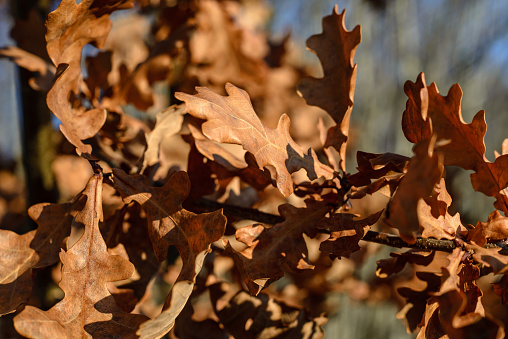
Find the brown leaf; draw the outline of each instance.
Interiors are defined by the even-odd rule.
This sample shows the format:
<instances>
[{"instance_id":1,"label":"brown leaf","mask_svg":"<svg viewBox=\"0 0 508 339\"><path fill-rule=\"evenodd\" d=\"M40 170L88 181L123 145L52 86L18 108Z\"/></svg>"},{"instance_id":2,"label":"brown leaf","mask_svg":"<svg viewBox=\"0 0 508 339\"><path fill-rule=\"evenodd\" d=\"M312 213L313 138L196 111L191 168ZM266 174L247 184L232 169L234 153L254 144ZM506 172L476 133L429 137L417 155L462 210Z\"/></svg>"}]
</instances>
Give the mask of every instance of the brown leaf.
<instances>
[{"instance_id":1,"label":"brown leaf","mask_svg":"<svg viewBox=\"0 0 508 339\"><path fill-rule=\"evenodd\" d=\"M501 279L501 280L496 283L492 283L493 291L494 289L495 294L501 297L502 299L502 304L507 306L508 302L508 275L504 274Z\"/></svg>"},{"instance_id":2,"label":"brown leaf","mask_svg":"<svg viewBox=\"0 0 508 339\"><path fill-rule=\"evenodd\" d=\"M31 231L23 235L18 235L12 231L0 230L0 284L0 314L12 313L21 304L26 302L30 297L33 281L33 270L47 267L59 261L59 250L66 247L65 242L70 233L72 221L77 212L83 208L84 200L78 195L73 203L57 204L42 203L32 206L28 211L29 215L39 226L37 230Z\"/></svg>"},{"instance_id":3,"label":"brown leaf","mask_svg":"<svg viewBox=\"0 0 508 339\"><path fill-rule=\"evenodd\" d=\"M291 271L297 271L314 268L309 261L307 247L303 234L314 237L317 231L315 228L323 217L328 213L329 209L326 205L308 202L307 208L297 208L289 204L279 205L279 212L286 220L267 229L262 223L240 228L236 232L236 239L246 244L248 247L239 253L233 250L231 246L227 243L226 250L232 257L252 295L257 295L269 280L277 280L284 275L283 267L287 265Z\"/></svg>"},{"instance_id":4,"label":"brown leaf","mask_svg":"<svg viewBox=\"0 0 508 339\"><path fill-rule=\"evenodd\" d=\"M145 323L138 332L141 338L148 338L161 337L171 330L174 325L174 321L185 305L193 289L196 275L200 271L204 258L209 251L211 243L218 240L225 232L226 219L220 210L210 213L205 213L197 215L182 208L182 203L188 195L190 190L190 183L186 172L175 172L163 187L152 187L145 184L146 178L141 175L129 175L118 169L113 169L114 177L114 186L121 194L126 204L135 201L141 205L147 214L149 234L157 257L160 262L166 259L169 246L174 245L178 250L183 262L183 267L163 307L164 311L157 317Z\"/></svg>"},{"instance_id":5,"label":"brown leaf","mask_svg":"<svg viewBox=\"0 0 508 339\"><path fill-rule=\"evenodd\" d=\"M464 228L461 223L460 216L457 212L453 217L448 211L448 208L451 204L452 200L446 189L444 178L441 178L439 184L436 184L432 196L418 201L417 210L419 223L422 229L422 237L426 238L445 239L456 239L456 234Z\"/></svg>"},{"instance_id":6,"label":"brown leaf","mask_svg":"<svg viewBox=\"0 0 508 339\"><path fill-rule=\"evenodd\" d=\"M83 144L82 140L93 137L104 124L106 117L106 111L101 108L86 110L82 108L72 108L68 100L70 93L78 94L79 90L79 85L81 78L81 53L84 46L88 43L92 43L101 49L104 44L112 24L109 18L110 13L116 10L130 8L132 4L131 0L114 1L110 0L84 0L78 4L73 0L63 0L55 11L50 13L46 22L46 37L48 53L57 69L54 83L47 95L47 103L49 108L61 122L60 129L67 139L75 146L79 154L91 154L92 150L91 146Z\"/></svg>"},{"instance_id":7,"label":"brown leaf","mask_svg":"<svg viewBox=\"0 0 508 339\"><path fill-rule=\"evenodd\" d=\"M361 31L360 26L356 26L352 31L348 31L345 26L345 9L340 15L336 4L332 15L324 17L322 22L323 33L310 37L307 41L308 48L318 56L323 67L324 77L320 79L312 78L303 78L298 88L309 105L319 106L329 113L337 125L329 129L325 146L333 146L340 154L340 167L345 173L346 144L348 140L350 116L353 108L356 79L356 66L353 62L356 50L361 41Z\"/></svg>"},{"instance_id":8,"label":"brown leaf","mask_svg":"<svg viewBox=\"0 0 508 339\"><path fill-rule=\"evenodd\" d=\"M185 110L183 106L179 106L173 105L157 113L155 126L150 133L145 134L146 138L147 147L144 154L143 170L149 166L155 165L159 160L159 152L162 141L167 137L174 135L180 131L183 121L183 114Z\"/></svg>"},{"instance_id":9,"label":"brown leaf","mask_svg":"<svg viewBox=\"0 0 508 339\"><path fill-rule=\"evenodd\" d=\"M447 96L441 96L435 84L426 87L423 73L419 74L416 84L409 81L405 83L405 91L408 96L408 101L403 120L403 130L409 141L416 142L429 139L432 132L437 138L436 151L443 153L443 165L454 165L476 172L471 175L471 181L475 190L496 198L495 207L508 214L508 197L500 192L508 186L508 155L498 156L493 164L485 158L485 149L484 138L487 127L485 120L485 112L482 110L477 113L470 124L466 124L463 120L461 110L462 91L458 83L451 87ZM439 145L442 140L448 140L448 143ZM432 126L429 127L429 117Z\"/></svg>"},{"instance_id":10,"label":"brown leaf","mask_svg":"<svg viewBox=\"0 0 508 339\"><path fill-rule=\"evenodd\" d=\"M500 274L504 273L508 271L508 255L503 254L505 253L503 249L495 248L484 248L477 245L473 243L474 244L465 244L465 249L473 253L472 256L475 261L492 268L494 274Z\"/></svg>"},{"instance_id":11,"label":"brown leaf","mask_svg":"<svg viewBox=\"0 0 508 339\"><path fill-rule=\"evenodd\" d=\"M210 295L215 312L227 331L236 338L244 338L248 339L261 338L307 338L316 339L325 337L321 326L325 324L327 320L323 315L316 317L312 317L304 310L288 306L283 303L268 297L265 293L258 296L250 296L246 291L240 291L233 296L230 300L223 300L228 288L226 284L219 284L210 285ZM219 309L220 304L224 306Z\"/></svg>"},{"instance_id":12,"label":"brown leaf","mask_svg":"<svg viewBox=\"0 0 508 339\"><path fill-rule=\"evenodd\" d=\"M106 246L99 230L99 221L102 217L102 175L93 175L83 193L87 198L86 204L82 210L76 214L75 222L83 224L85 228L84 233L77 243L66 252L61 252L60 256L63 266L60 286L65 293L65 298L46 312L32 306L28 306L13 319L17 331L21 334L29 337L46 338L80 338L88 335L95 336L111 336L134 337L136 328L147 319L145 316L128 314L121 310L115 302L107 287L107 282L128 279L134 273L134 267L130 262L118 256L109 256Z\"/></svg>"},{"instance_id":13,"label":"brown leaf","mask_svg":"<svg viewBox=\"0 0 508 339\"><path fill-rule=\"evenodd\" d=\"M401 238L408 243L414 243L416 239L415 233L419 231L418 206L420 200L429 197L432 193L435 185L439 182L444 169L439 155L433 151L435 139L431 139L416 145L414 149L415 156L410 160L407 173L401 181L397 190L390 204L387 213L387 222L393 227L398 228Z\"/></svg>"},{"instance_id":14,"label":"brown leaf","mask_svg":"<svg viewBox=\"0 0 508 339\"><path fill-rule=\"evenodd\" d=\"M413 332L417 327L421 326L423 320L426 315L426 309L428 310L427 304L433 293L438 291L441 283L439 275L429 272L416 272L416 277L410 282L410 287L401 287L396 290L402 297L406 299L406 304L403 309L397 313L397 318L402 319L406 319L406 324L408 332ZM424 282L424 286L420 288L419 285Z\"/></svg>"},{"instance_id":15,"label":"brown leaf","mask_svg":"<svg viewBox=\"0 0 508 339\"><path fill-rule=\"evenodd\" d=\"M448 258L450 263L443 271L442 285L435 299L439 305L439 319L442 326L450 337L463 338L476 338L480 337L489 338L500 338L504 337L503 325L485 316L485 312L480 301L482 294L475 281L479 278L479 268L468 261L463 261L464 251L457 247Z\"/></svg>"},{"instance_id":16,"label":"brown leaf","mask_svg":"<svg viewBox=\"0 0 508 339\"><path fill-rule=\"evenodd\" d=\"M194 277L194 258L201 252L209 248L211 243L218 240L223 235L226 220L221 210L197 215L182 208L182 203L189 193L190 183L187 174L181 171L174 173L163 187L153 187L145 184L146 177L139 175L129 175L118 169L113 169L114 177L114 186L120 193L125 203L136 201L141 205L147 214L149 234L156 254L159 261L165 260L169 246L173 245L177 247L184 263L181 275L185 280L192 281Z\"/></svg>"},{"instance_id":17,"label":"brown leaf","mask_svg":"<svg viewBox=\"0 0 508 339\"><path fill-rule=\"evenodd\" d=\"M234 154L225 149L215 142L205 137L200 130L192 125L188 125L197 151L208 159L207 163L212 171L216 175L218 179L228 179L237 176L247 183L258 190L262 191L267 186L271 184L271 179L268 171L260 170L252 154L247 151L242 160Z\"/></svg>"},{"instance_id":18,"label":"brown leaf","mask_svg":"<svg viewBox=\"0 0 508 339\"><path fill-rule=\"evenodd\" d=\"M197 79L199 83L208 87L217 92L221 91L227 82L235 81L240 87L244 88L255 97L259 97L263 95L269 70L264 59L268 48L265 35L255 34L253 29L242 29L238 20L234 20L235 13L228 13L228 3L216 1L203 1L197 3L197 11L193 18L195 28L189 42L190 62L192 66L188 68L188 76Z\"/></svg>"},{"instance_id":19,"label":"brown leaf","mask_svg":"<svg viewBox=\"0 0 508 339\"><path fill-rule=\"evenodd\" d=\"M469 229L468 234L468 241L472 241L480 246L484 246L488 240L494 241L498 241L503 240L508 238L508 218L500 215L499 211L493 211L489 216L487 222L483 222L479 221L475 227Z\"/></svg>"},{"instance_id":20,"label":"brown leaf","mask_svg":"<svg viewBox=\"0 0 508 339\"><path fill-rule=\"evenodd\" d=\"M208 309L209 298L206 298L203 302L193 305L192 301L196 300L202 300L203 298L195 297L193 296L190 302L186 303L184 308L176 320L174 330L174 335L178 338L209 339L224 339L228 337L227 331L216 321L215 322L216 317L211 307ZM201 307L201 320L194 319L195 313L195 309L199 310ZM206 313L202 310L204 309L209 311L208 317L203 319L202 313ZM209 317L212 316L213 320ZM205 307L204 303L207 303Z\"/></svg>"},{"instance_id":21,"label":"brown leaf","mask_svg":"<svg viewBox=\"0 0 508 339\"><path fill-rule=\"evenodd\" d=\"M289 117L285 115L281 116L277 129L271 129L264 126L259 119L254 111L248 93L229 83L225 85L228 96L222 97L203 87L197 87L198 94L192 95L178 92L174 96L186 103L187 111L195 117L206 120L202 127L204 135L215 141L242 145L245 149L253 154L260 167L273 166L278 188L285 197L293 194L293 182L290 174L304 168L307 172L308 177L312 180L322 176L328 179L333 178L333 169L319 162L314 151L310 149L306 155L303 150L289 135Z\"/></svg>"},{"instance_id":22,"label":"brown leaf","mask_svg":"<svg viewBox=\"0 0 508 339\"><path fill-rule=\"evenodd\" d=\"M430 264L434 259L435 251L419 250L410 250L403 253L393 252L389 253L392 258L386 259L382 259L377 262L377 266L376 275L381 278L386 278L393 274L400 272L405 266L408 262L409 263L426 266Z\"/></svg>"},{"instance_id":23,"label":"brown leaf","mask_svg":"<svg viewBox=\"0 0 508 339\"><path fill-rule=\"evenodd\" d=\"M357 154L358 173L356 173L347 177L349 183L354 186L359 187L368 185L371 183L371 179L377 179L396 174L407 173L407 168L410 158L400 155L392 153L377 154L358 151Z\"/></svg>"},{"instance_id":24,"label":"brown leaf","mask_svg":"<svg viewBox=\"0 0 508 339\"><path fill-rule=\"evenodd\" d=\"M340 213L334 214L331 217L323 219L317 228L331 231L329 238L321 243L319 250L323 252L328 253L331 259L346 257L347 259L354 252L360 250L358 243L370 228L370 226L377 222L383 211L382 210L361 220L354 220L355 215L353 214Z\"/></svg>"},{"instance_id":25,"label":"brown leaf","mask_svg":"<svg viewBox=\"0 0 508 339\"><path fill-rule=\"evenodd\" d=\"M46 91L51 87L56 70L54 66L40 57L15 46L9 46L4 48L0 48L0 57L5 57L9 58L13 61L20 67L24 68L32 72L38 73L37 75L29 79L29 84L31 88L35 90Z\"/></svg>"}]
</instances>

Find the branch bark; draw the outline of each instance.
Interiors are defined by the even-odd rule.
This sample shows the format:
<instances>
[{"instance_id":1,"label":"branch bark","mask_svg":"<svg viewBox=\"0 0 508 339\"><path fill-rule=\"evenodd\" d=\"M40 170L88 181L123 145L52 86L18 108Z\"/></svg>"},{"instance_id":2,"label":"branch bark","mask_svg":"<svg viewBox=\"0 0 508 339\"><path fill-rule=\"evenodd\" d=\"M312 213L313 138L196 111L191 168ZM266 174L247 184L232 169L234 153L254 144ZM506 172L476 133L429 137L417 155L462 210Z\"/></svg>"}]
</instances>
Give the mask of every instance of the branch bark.
<instances>
[{"instance_id":1,"label":"branch bark","mask_svg":"<svg viewBox=\"0 0 508 339\"><path fill-rule=\"evenodd\" d=\"M392 247L403 248L410 248L426 250L433 250L438 251L451 252L459 245L453 240L426 238L418 237L414 244L410 244L404 241L398 236L382 232L368 231L362 239L364 241L377 243ZM226 216L238 217L268 224L277 224L285 220L282 216L262 212L255 209L242 207L221 203L207 199L202 198L193 203L202 212L210 212L222 208ZM507 248L507 244L504 242L500 243L488 243L483 247L490 248Z\"/></svg>"}]
</instances>

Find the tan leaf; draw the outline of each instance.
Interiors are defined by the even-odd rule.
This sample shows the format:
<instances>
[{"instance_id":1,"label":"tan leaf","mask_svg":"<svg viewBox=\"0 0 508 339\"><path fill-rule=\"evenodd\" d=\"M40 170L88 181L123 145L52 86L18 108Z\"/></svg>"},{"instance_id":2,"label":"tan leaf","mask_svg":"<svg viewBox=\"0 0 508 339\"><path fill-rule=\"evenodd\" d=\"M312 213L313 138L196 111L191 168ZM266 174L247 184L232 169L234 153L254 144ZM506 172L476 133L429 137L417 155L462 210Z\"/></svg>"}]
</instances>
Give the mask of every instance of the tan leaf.
<instances>
[{"instance_id":1,"label":"tan leaf","mask_svg":"<svg viewBox=\"0 0 508 339\"><path fill-rule=\"evenodd\" d=\"M329 238L321 243L319 250L323 252L328 253L331 259L346 257L347 259L354 252L360 250L358 243L370 228L370 226L377 222L383 211L382 210L361 220L354 220L355 215L351 214L340 213L334 214L330 217L322 220L318 227L320 229L324 229L331 232Z\"/></svg>"},{"instance_id":2,"label":"tan leaf","mask_svg":"<svg viewBox=\"0 0 508 339\"><path fill-rule=\"evenodd\" d=\"M333 146L340 154L340 167L345 173L346 144L348 140L350 116L353 108L357 66L353 62L356 50L361 41L361 31L360 26L356 26L352 31L348 31L345 26L345 9L340 15L336 4L332 15L324 17L322 22L323 33L310 37L307 41L308 48L318 56L323 67L324 77L320 79L312 78L303 78L298 88L309 105L319 106L329 113L337 125L329 129L325 146Z\"/></svg>"},{"instance_id":3,"label":"tan leaf","mask_svg":"<svg viewBox=\"0 0 508 339\"><path fill-rule=\"evenodd\" d=\"M441 96L435 84L426 87L423 73L419 74L416 84L409 81L405 83L405 91L408 96L408 101L403 120L403 130L409 141L418 142L429 139L432 132L437 138L437 144L436 151L443 153L443 165L454 165L476 172L470 175L472 184L475 190L496 198L495 207L508 214L508 197L500 191L508 186L508 155L498 156L493 164L485 158L485 147L484 138L487 127L485 120L485 112L482 110L477 113L470 124L466 124L462 118L461 109L462 90L457 83L451 87L447 96ZM448 140L448 143L439 145L442 140Z\"/></svg>"},{"instance_id":4,"label":"tan leaf","mask_svg":"<svg viewBox=\"0 0 508 339\"><path fill-rule=\"evenodd\" d=\"M204 135L215 141L242 145L245 149L253 154L260 167L271 166L275 169L275 175L278 188L285 197L293 194L293 182L290 174L304 168L307 172L308 177L312 180L322 176L328 179L333 178L333 169L319 162L315 152L309 149L306 155L303 150L289 135L289 117L285 114L280 118L277 129L271 129L264 126L259 119L254 111L248 93L228 83L226 89L228 96L221 96L203 87L197 87L198 94L192 95L177 92L174 96L185 102L188 112L195 117L206 120L202 127Z\"/></svg>"},{"instance_id":5,"label":"tan leaf","mask_svg":"<svg viewBox=\"0 0 508 339\"><path fill-rule=\"evenodd\" d=\"M33 281L33 269L40 269L56 263L59 259L58 255L61 249L66 247L65 242L70 233L72 221L77 212L83 208L84 200L78 195L73 203L57 204L42 203L32 206L28 211L29 215L39 226L37 230L31 231L23 235L18 235L11 231L0 229L0 314L12 313L21 304L26 302L30 297Z\"/></svg>"},{"instance_id":6,"label":"tan leaf","mask_svg":"<svg viewBox=\"0 0 508 339\"><path fill-rule=\"evenodd\" d=\"M195 281L182 280L182 274L181 272L176 282L173 286L165 302L162 312L156 317L142 324L137 333L141 339L146 339L161 338L169 332L174 327L176 318L177 318L184 308L194 288ZM203 251L197 255L194 262L196 264L194 274L197 275L201 269L203 262L208 251Z\"/></svg>"},{"instance_id":7,"label":"tan leaf","mask_svg":"<svg viewBox=\"0 0 508 339\"><path fill-rule=\"evenodd\" d=\"M286 220L267 229L263 224L257 224L240 228L236 232L236 239L246 244L248 247L239 253L233 250L228 243L226 250L233 258L240 272L252 295L257 295L269 280L277 280L284 275L283 267L287 265L292 271L297 271L314 268L309 262L307 246L304 239L303 234L314 237L317 231L315 228L323 217L328 213L329 209L326 205L308 202L308 206L304 208L297 208L289 204L279 205L279 212Z\"/></svg>"},{"instance_id":8,"label":"tan leaf","mask_svg":"<svg viewBox=\"0 0 508 339\"><path fill-rule=\"evenodd\" d=\"M183 106L179 106L173 105L163 110L157 114L155 126L151 132L146 134L147 147L144 154L143 170L149 166L155 165L159 160L159 152L162 141L167 137L174 135L180 131L183 121L183 114L185 110Z\"/></svg>"},{"instance_id":9,"label":"tan leaf","mask_svg":"<svg viewBox=\"0 0 508 339\"><path fill-rule=\"evenodd\" d=\"M112 1L84 0L78 4L73 0L63 0L55 11L50 13L46 22L46 39L48 53L57 69L54 83L47 95L47 104L50 109L61 122L60 129L67 139L76 147L79 154L91 154L92 150L91 146L83 144L82 140L93 137L104 124L106 117L106 110L99 108L86 111L83 107L77 108L72 107L68 100L71 93L78 94L81 77L81 53L84 46L89 43L93 43L100 49L104 44L112 24L109 18L110 13L119 9L124 9L132 7L132 0Z\"/></svg>"},{"instance_id":10,"label":"tan leaf","mask_svg":"<svg viewBox=\"0 0 508 339\"><path fill-rule=\"evenodd\" d=\"M390 204L387 213L387 222L393 227L398 228L401 238L408 243L414 243L416 239L415 233L419 232L418 205L420 200L429 197L432 193L435 185L439 182L444 169L440 158L437 153L433 152L434 144L434 139L430 139L414 146L414 151L415 155L411 160L409 164L407 173L401 181L397 190Z\"/></svg>"},{"instance_id":11,"label":"tan leaf","mask_svg":"<svg viewBox=\"0 0 508 339\"><path fill-rule=\"evenodd\" d=\"M9 58L13 61L20 67L24 68L32 72L38 73L37 75L29 79L29 86L35 90L48 91L51 86L56 70L54 66L40 57L15 46L9 46L4 48L0 48L0 57L5 57Z\"/></svg>"},{"instance_id":12,"label":"tan leaf","mask_svg":"<svg viewBox=\"0 0 508 339\"><path fill-rule=\"evenodd\" d=\"M106 246L99 229L99 221L102 217L102 175L93 175L83 193L87 198L86 204L82 210L76 214L75 222L83 224L85 229L84 234L67 252L60 252L60 259L63 265L60 286L65 294L65 298L46 312L32 306L28 306L13 319L17 331L23 335L30 337L45 338L81 338L89 335L94 336L108 336L135 337L135 329L148 318L144 316L125 313L115 302L107 287L107 282L128 279L134 273L134 267L130 262L118 256L109 256Z\"/></svg>"},{"instance_id":13,"label":"tan leaf","mask_svg":"<svg viewBox=\"0 0 508 339\"><path fill-rule=\"evenodd\" d=\"M426 238L445 239L454 239L457 233L463 229L466 230L462 225L459 214L457 213L453 216L448 212L448 208L451 204L452 200L446 189L444 178L441 178L440 182L435 185L432 196L418 201L417 209L418 217L418 221L422 229L422 237Z\"/></svg>"}]
</instances>

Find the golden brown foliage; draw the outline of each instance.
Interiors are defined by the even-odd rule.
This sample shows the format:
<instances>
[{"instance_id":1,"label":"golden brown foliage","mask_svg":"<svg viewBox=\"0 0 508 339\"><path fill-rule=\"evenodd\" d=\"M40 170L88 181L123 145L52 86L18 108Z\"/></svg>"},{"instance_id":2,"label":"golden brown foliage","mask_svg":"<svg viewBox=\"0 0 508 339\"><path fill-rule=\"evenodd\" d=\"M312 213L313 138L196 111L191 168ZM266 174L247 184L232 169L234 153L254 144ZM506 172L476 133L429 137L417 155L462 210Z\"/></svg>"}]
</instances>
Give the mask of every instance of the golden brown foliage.
<instances>
[{"instance_id":1,"label":"golden brown foliage","mask_svg":"<svg viewBox=\"0 0 508 339\"><path fill-rule=\"evenodd\" d=\"M272 338L323 338L327 293L346 290L354 299L403 298L404 306L397 316L406 320L408 332L418 330L418 338L471 338L481 334L489 338L502 338L505 324L483 305L483 295L496 293L504 304L508 299L507 220L498 212L508 213L507 143L492 164L485 157L485 113L481 110L468 125L463 120L461 110L462 90L454 84L446 96L440 95L435 84L426 85L423 73L403 87L408 97L401 125L406 138L415 145L413 157L391 153L377 154L358 151L356 172L346 173L346 150L356 82L355 52L362 39L359 25L350 31L345 28L345 9L340 15L337 7L323 19L323 33L311 37L306 44L318 57L325 75L320 80L288 63L269 46L264 36L240 24L238 2L216 1L183 1L170 5L148 1L137 1L135 19L143 21L147 12L158 15L151 25L151 41L120 39L106 44L112 26L111 13L133 7L133 1L87 0L64 0L46 19L46 56L12 47L2 48L0 54L35 73L29 85L47 93L47 105L60 122L60 131L77 155L61 155L53 165L58 174L62 197L76 195L70 202L36 204L27 211L39 228L20 235L7 228L0 230L0 314L14 313L14 328L23 336L38 338L116 337L120 338L203 337ZM446 168L450 164L474 171L470 179L474 189L496 199L493 213L475 226L462 224L459 213L451 211L452 197L446 189ZM364 244L370 242L412 249L378 261L376 286L369 286L337 266L359 263L377 248ZM38 271L52 269L64 295L45 312L33 292ZM486 292L479 281L491 273L504 276ZM86 187L73 187L91 175L76 164L87 159L93 172ZM103 50L81 62L82 51L87 43ZM134 108L150 111L139 119L126 113ZM310 128L309 140L296 137L304 124ZM154 84L161 82L174 97L161 94ZM292 287L280 291L271 284L284 277L281 283ZM303 113L305 121L290 126ZM309 104L327 111L317 114Z\"/></svg>"}]
</instances>

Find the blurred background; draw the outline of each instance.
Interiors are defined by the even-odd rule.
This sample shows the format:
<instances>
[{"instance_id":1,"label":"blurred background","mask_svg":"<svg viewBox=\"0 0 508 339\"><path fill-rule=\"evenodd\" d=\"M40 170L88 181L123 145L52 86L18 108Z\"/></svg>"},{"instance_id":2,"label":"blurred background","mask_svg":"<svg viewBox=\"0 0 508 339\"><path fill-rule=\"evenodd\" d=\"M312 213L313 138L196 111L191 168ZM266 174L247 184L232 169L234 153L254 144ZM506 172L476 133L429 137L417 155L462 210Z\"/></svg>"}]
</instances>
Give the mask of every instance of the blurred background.
<instances>
[{"instance_id":1,"label":"blurred background","mask_svg":"<svg viewBox=\"0 0 508 339\"><path fill-rule=\"evenodd\" d=\"M358 68L354 107L352 115L347 172L355 172L355 155L357 150L376 153L392 152L411 156L411 145L403 136L400 124L406 101L403 86L407 80L415 81L420 72L424 72L427 84L435 82L444 96L452 84L459 83L463 91L462 112L465 122L469 123L474 115L481 109L485 110L488 129L485 139L487 159L494 161L494 150L501 151L501 144L508 135L505 130L508 120L508 109L505 103L508 90L508 2L491 0L474 1L444 0L365 0L361 1L299 0L244 0L240 2L238 17L243 26L259 34L265 34L269 42L275 45L283 43L287 53L286 62L316 77L321 76L320 64L316 56L304 48L307 37L322 32L321 17L331 14L336 2L340 13L346 7L346 28L351 31L356 25L362 25L362 40L355 57ZM0 159L1 163L0 184L2 226L21 220L26 207L39 201L58 201L58 193L51 169L52 157L45 149L45 140L50 139L57 123L44 106L44 97L25 86L30 74L7 59L0 59ZM327 326L330 337L353 338L408 338L402 323L394 317L398 307L391 303L378 303L360 302L340 292L330 297L332 309L349 311L333 313ZM449 166L446 172L450 192L454 200L453 209L460 213L463 224L486 220L493 208L493 199L473 191L469 183L469 172ZM15 21L27 19L31 8L35 9L41 20L58 5L58 1L0 0L0 46L16 44L9 33ZM375 270L376 255L365 261L357 274L360 281L372 281ZM124 19L130 15L127 11L113 16L115 28L133 23ZM149 21L139 21L141 36L149 33ZM139 117L139 110L128 106L124 111ZM381 252L380 257L386 257L390 249ZM45 111L37 116L26 112ZM83 53L96 53L92 47ZM44 32L32 31L42 38ZM22 187L30 187L30 192L25 192ZM169 102L162 100L159 107Z\"/></svg>"}]
</instances>

